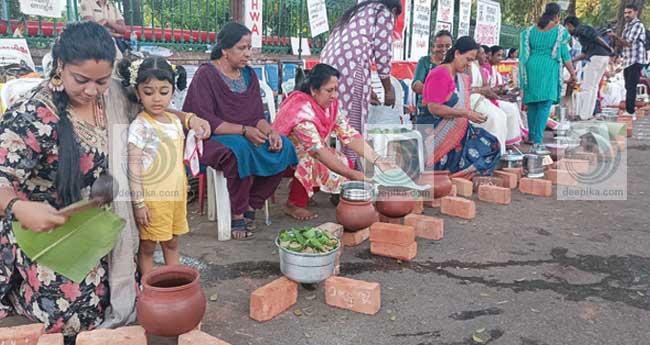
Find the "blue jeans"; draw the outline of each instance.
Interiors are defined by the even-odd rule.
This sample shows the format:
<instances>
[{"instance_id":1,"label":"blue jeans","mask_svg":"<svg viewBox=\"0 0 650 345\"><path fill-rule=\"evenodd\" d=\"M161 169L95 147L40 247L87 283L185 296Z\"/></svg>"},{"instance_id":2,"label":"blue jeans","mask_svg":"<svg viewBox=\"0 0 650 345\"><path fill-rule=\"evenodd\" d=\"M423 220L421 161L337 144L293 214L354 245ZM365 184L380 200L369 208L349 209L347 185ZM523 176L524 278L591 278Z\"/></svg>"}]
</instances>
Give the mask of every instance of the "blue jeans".
<instances>
[{"instance_id":1,"label":"blue jeans","mask_svg":"<svg viewBox=\"0 0 650 345\"><path fill-rule=\"evenodd\" d=\"M552 105L552 101L542 101L540 102L535 102L526 104L528 110L527 114L529 131L529 140L535 144L543 144L543 135L550 113L550 109Z\"/></svg>"}]
</instances>

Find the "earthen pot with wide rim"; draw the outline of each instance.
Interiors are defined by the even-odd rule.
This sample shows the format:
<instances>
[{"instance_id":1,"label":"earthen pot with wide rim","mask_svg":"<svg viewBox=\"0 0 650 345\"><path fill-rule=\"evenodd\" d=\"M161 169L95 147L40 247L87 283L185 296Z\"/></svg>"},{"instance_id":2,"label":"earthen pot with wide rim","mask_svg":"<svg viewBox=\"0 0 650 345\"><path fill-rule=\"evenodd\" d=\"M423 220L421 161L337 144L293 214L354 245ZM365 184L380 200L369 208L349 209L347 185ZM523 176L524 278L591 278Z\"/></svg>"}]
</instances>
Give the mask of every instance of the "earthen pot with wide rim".
<instances>
[{"instance_id":1,"label":"earthen pot with wide rim","mask_svg":"<svg viewBox=\"0 0 650 345\"><path fill-rule=\"evenodd\" d=\"M384 216L392 218L398 218L403 217L410 213L414 208L416 199L413 190L408 188L394 187L379 187L377 198L375 204L377 211Z\"/></svg>"},{"instance_id":2,"label":"earthen pot with wide rim","mask_svg":"<svg viewBox=\"0 0 650 345\"><path fill-rule=\"evenodd\" d=\"M452 189L452 184L451 180L449 176L449 171L445 170L438 171L425 171L420 175L419 184L424 185L428 184L432 186L433 198L438 199L448 195Z\"/></svg>"},{"instance_id":3,"label":"earthen pot with wide rim","mask_svg":"<svg viewBox=\"0 0 650 345\"><path fill-rule=\"evenodd\" d=\"M195 269L190 267L177 265L159 267L145 275L142 279L143 290L138 295L136 306L138 323L149 333L160 336L171 337L186 333L197 327L204 315L206 308L206 299L200 284L200 273Z\"/></svg>"}]
</instances>

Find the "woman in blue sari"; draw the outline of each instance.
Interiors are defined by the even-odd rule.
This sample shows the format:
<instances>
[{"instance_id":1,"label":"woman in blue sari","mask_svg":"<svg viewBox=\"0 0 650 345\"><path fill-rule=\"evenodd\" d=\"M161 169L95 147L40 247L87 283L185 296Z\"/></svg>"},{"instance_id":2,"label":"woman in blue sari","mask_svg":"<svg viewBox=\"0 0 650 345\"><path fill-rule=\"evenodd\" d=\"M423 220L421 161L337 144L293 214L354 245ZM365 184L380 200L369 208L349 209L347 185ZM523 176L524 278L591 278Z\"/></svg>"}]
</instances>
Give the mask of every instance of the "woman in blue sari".
<instances>
[{"instance_id":1,"label":"woman in blue sari","mask_svg":"<svg viewBox=\"0 0 650 345\"><path fill-rule=\"evenodd\" d=\"M470 77L464 72L472 61L476 59L478 44L470 37L465 36L458 39L454 46L449 50L442 64L430 72L426 79L423 92L423 103L427 106L428 114L419 115L416 119L416 124L425 129L425 147L427 151L427 166L437 170L448 170L453 177L471 178L475 175L490 175L495 168L500 158L500 148L498 139L483 129L473 126L470 122L481 123L486 121L486 115L471 110L469 101L471 82ZM425 128L429 124L433 124L433 128Z\"/></svg>"}]
</instances>

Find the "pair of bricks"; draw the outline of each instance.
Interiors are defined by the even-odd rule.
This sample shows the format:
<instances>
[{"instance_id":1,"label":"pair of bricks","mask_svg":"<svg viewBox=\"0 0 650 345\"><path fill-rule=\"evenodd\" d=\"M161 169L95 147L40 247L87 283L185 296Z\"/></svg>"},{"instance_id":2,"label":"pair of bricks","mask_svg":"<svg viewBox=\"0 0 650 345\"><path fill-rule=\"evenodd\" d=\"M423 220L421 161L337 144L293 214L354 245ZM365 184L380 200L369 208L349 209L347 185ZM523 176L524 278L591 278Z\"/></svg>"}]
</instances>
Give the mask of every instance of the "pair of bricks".
<instances>
[{"instance_id":1,"label":"pair of bricks","mask_svg":"<svg viewBox=\"0 0 650 345\"><path fill-rule=\"evenodd\" d=\"M413 260L417 254L417 245L415 232L415 228L412 226L379 222L375 222L370 228L370 239L371 243L370 250L372 254L407 261Z\"/></svg>"},{"instance_id":2,"label":"pair of bricks","mask_svg":"<svg viewBox=\"0 0 650 345\"><path fill-rule=\"evenodd\" d=\"M325 300L328 305L361 313L372 315L379 311L381 303L380 285L377 283L361 281L342 277L332 276L325 281ZM251 294L250 305L250 317L254 320L261 322L268 321L292 307L297 302L298 284L285 277L281 277L256 290Z\"/></svg>"}]
</instances>

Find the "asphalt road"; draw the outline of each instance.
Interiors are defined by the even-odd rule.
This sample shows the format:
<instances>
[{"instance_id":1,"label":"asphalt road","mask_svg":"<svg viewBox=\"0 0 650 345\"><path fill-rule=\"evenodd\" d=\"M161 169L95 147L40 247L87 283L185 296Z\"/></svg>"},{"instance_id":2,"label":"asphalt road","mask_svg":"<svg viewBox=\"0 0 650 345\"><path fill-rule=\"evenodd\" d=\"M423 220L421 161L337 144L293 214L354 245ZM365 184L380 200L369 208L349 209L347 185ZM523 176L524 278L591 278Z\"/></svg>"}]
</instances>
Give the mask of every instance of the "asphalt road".
<instances>
[{"instance_id":1,"label":"asphalt road","mask_svg":"<svg viewBox=\"0 0 650 345\"><path fill-rule=\"evenodd\" d=\"M650 214L648 210L650 191L650 118L635 124L635 137L628 142L627 201L561 201L551 198L532 197L514 191L511 206L498 206L477 202L477 217L471 222L443 216L445 220L445 239L438 242L419 240L417 259L409 264L370 255L368 243L344 251L341 275L352 278L381 283L382 306L379 314L368 316L330 307L325 304L322 285L312 292L300 287L298 303L287 312L266 323L253 322L248 316L248 299L251 291L280 276L277 250L272 242L278 230L300 224L283 215L281 206L286 197L286 180L278 193L278 203L272 206L272 225L259 234L257 240L246 242L216 242L216 224L193 213L191 217L192 233L182 238L182 251L188 262L201 268L206 295L217 300L208 302L208 309L203 322L203 330L233 344L358 345L444 345L487 344L536 345L617 345L650 344L650 253ZM317 225L334 219L334 208L324 195L318 195L319 219L304 224ZM150 338L150 344L175 344L175 339ZM426 214L438 216L438 209L426 209ZM293 312L300 308L300 317Z\"/></svg>"}]
</instances>

